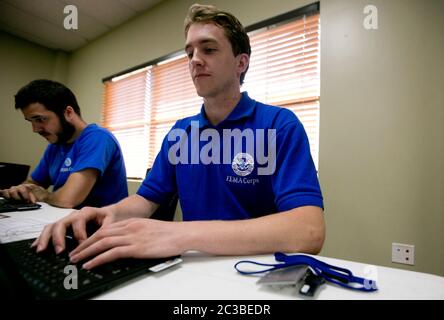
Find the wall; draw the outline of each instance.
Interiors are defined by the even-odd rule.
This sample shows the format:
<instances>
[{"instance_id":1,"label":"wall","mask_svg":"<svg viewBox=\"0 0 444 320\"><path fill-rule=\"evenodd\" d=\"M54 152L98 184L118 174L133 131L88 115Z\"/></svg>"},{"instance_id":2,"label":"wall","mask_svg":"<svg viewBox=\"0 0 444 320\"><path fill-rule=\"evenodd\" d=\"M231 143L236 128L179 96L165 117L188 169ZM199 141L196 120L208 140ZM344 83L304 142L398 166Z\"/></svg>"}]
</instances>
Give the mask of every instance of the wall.
<instances>
[{"instance_id":1,"label":"wall","mask_svg":"<svg viewBox=\"0 0 444 320\"><path fill-rule=\"evenodd\" d=\"M47 78L63 82L65 82L67 74L67 54L53 51L9 35L0 31L0 111L1 115L0 120L0 161L7 162L14 162L28 164L35 168L47 144L46 140L32 132L31 125L23 119L22 113L14 108L14 96L20 88L28 83L32 80L39 78Z\"/></svg>"},{"instance_id":2,"label":"wall","mask_svg":"<svg viewBox=\"0 0 444 320\"><path fill-rule=\"evenodd\" d=\"M323 1L321 7L321 84L320 173L325 199L328 234L323 254L353 260L430 272L444 275L444 207L443 196L444 132L442 124L444 114L442 84L444 45L442 39L444 3L439 1L372 1L379 13L379 29L370 31L362 27L362 9L369 1ZM391 242L415 244L415 267L391 264Z\"/></svg>"}]
</instances>

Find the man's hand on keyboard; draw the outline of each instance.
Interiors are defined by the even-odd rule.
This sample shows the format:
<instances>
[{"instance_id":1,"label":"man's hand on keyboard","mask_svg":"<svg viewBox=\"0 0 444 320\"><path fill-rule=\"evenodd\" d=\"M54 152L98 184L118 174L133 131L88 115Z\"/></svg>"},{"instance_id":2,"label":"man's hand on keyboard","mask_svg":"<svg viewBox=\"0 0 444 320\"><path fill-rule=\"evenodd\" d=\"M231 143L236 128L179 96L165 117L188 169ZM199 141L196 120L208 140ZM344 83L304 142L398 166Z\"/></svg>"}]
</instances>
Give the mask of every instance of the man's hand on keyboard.
<instances>
[{"instance_id":1,"label":"man's hand on keyboard","mask_svg":"<svg viewBox=\"0 0 444 320\"><path fill-rule=\"evenodd\" d=\"M5 198L11 198L17 200L23 200L28 201L34 203L38 201L44 201L49 193L47 190L37 185L30 183L25 183L17 186L14 186L8 189L0 190L0 194Z\"/></svg>"},{"instance_id":2,"label":"man's hand on keyboard","mask_svg":"<svg viewBox=\"0 0 444 320\"><path fill-rule=\"evenodd\" d=\"M81 266L86 269L91 269L118 259L127 258L135 258L139 259L148 258L158 258L178 255L183 253L184 249L182 247L184 235L187 233L182 224L173 222L167 222L153 219L139 218L133 218L121 221L105 225L101 228L89 238L83 242L70 253L71 263L77 263L92 258Z\"/></svg>"},{"instance_id":3,"label":"man's hand on keyboard","mask_svg":"<svg viewBox=\"0 0 444 320\"><path fill-rule=\"evenodd\" d=\"M65 238L66 232L69 227L72 227L73 235L80 244L88 238L86 229L88 222L93 222L99 226L108 224L114 221L114 213L106 207L102 208L85 207L80 210L74 211L65 217L52 224L46 225L38 238L33 243L31 247L36 249L37 252L44 251L48 246L49 241L52 241L55 250L57 254L61 253L66 248Z\"/></svg>"}]
</instances>

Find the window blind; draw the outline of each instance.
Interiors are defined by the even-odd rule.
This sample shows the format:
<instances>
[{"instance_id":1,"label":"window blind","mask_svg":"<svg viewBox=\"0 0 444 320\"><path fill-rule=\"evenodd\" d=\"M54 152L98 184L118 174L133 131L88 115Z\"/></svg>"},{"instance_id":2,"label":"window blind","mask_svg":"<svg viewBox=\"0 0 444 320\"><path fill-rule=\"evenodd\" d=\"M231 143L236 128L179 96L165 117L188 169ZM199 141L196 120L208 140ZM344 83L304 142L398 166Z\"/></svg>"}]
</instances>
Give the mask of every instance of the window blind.
<instances>
[{"instance_id":1,"label":"window blind","mask_svg":"<svg viewBox=\"0 0 444 320\"><path fill-rule=\"evenodd\" d=\"M152 76L151 103L151 133L149 137L150 144L148 165L151 166L154 161L155 157L160 150L161 144L165 136L177 120L198 113L202 104L202 99L196 93L188 68L188 59L184 54L171 61L167 61L153 68Z\"/></svg>"},{"instance_id":2,"label":"window blind","mask_svg":"<svg viewBox=\"0 0 444 320\"><path fill-rule=\"evenodd\" d=\"M132 74L114 79L105 83L104 98L104 105L102 113L102 125L109 130L115 135L121 146L124 157L126 168L128 178L139 178L143 176L143 172L147 170L148 156L147 151L149 146L149 142L147 138L150 134L150 109L147 100L150 91L149 76L151 68L145 68Z\"/></svg>"},{"instance_id":3,"label":"window blind","mask_svg":"<svg viewBox=\"0 0 444 320\"><path fill-rule=\"evenodd\" d=\"M305 16L294 21L268 27L249 33L252 50L249 69L246 75L243 88L256 100L270 104L288 108L296 114L304 126L309 139L312 157L317 168L318 162L319 126L320 67L319 69L320 45L319 14Z\"/></svg>"},{"instance_id":4,"label":"window blind","mask_svg":"<svg viewBox=\"0 0 444 320\"><path fill-rule=\"evenodd\" d=\"M114 133L121 145L125 160L128 178L144 178L147 167L151 167L160 148L164 137L175 122L179 119L196 114L201 110L202 98L198 97L189 74L187 57L183 54L105 82L103 116L103 125ZM249 33L252 52L249 67L242 90L249 92L250 97L262 102L288 108L296 114L303 124L309 138L312 156L317 167L318 160L320 76L319 65L320 44L319 13L288 22L272 25Z\"/></svg>"}]
</instances>

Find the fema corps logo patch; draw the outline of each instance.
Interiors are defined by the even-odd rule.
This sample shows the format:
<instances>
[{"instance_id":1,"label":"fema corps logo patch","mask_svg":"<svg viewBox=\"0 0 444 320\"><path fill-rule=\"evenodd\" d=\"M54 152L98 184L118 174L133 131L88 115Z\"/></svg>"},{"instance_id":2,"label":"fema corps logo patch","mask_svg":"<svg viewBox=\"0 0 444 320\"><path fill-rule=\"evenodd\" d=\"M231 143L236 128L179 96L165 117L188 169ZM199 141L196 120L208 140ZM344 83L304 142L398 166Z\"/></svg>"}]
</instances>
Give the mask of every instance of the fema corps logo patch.
<instances>
[{"instance_id":1,"label":"fema corps logo patch","mask_svg":"<svg viewBox=\"0 0 444 320\"><path fill-rule=\"evenodd\" d=\"M239 176L246 176L250 174L253 171L254 167L254 161L253 157L249 154L245 153L238 153L234 158L232 162L232 168L235 173Z\"/></svg>"},{"instance_id":2,"label":"fema corps logo patch","mask_svg":"<svg viewBox=\"0 0 444 320\"><path fill-rule=\"evenodd\" d=\"M72 163L72 161L69 157L65 159L64 166L66 167L70 167Z\"/></svg>"}]
</instances>

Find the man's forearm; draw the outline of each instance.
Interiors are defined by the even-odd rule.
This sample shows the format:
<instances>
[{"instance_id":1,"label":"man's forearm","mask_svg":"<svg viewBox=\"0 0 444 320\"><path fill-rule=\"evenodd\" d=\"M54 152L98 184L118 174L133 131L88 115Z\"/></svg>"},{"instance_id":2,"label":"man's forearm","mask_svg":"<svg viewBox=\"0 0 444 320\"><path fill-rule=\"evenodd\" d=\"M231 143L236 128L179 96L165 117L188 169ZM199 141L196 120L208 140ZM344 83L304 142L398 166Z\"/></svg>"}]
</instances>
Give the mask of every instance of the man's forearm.
<instances>
[{"instance_id":1,"label":"man's forearm","mask_svg":"<svg viewBox=\"0 0 444 320\"><path fill-rule=\"evenodd\" d=\"M188 233L185 237L187 250L196 250L219 255L238 255L261 254L279 251L288 252L302 252L312 254L320 253L325 236L325 229L322 209L317 207L301 207L290 211L274 214L259 218L239 221L207 221L183 222L189 226L182 229Z\"/></svg>"},{"instance_id":2,"label":"man's forearm","mask_svg":"<svg viewBox=\"0 0 444 320\"><path fill-rule=\"evenodd\" d=\"M157 209L159 205L144 198L138 195L132 195L114 204L103 208L110 209L118 220L122 220L135 217L136 218L149 218L152 214Z\"/></svg>"},{"instance_id":3,"label":"man's forearm","mask_svg":"<svg viewBox=\"0 0 444 320\"><path fill-rule=\"evenodd\" d=\"M45 202L53 206L63 208L72 208L76 207L79 203L74 202L71 197L69 197L63 196L56 192L54 193L47 191L47 193L41 201Z\"/></svg>"}]
</instances>

